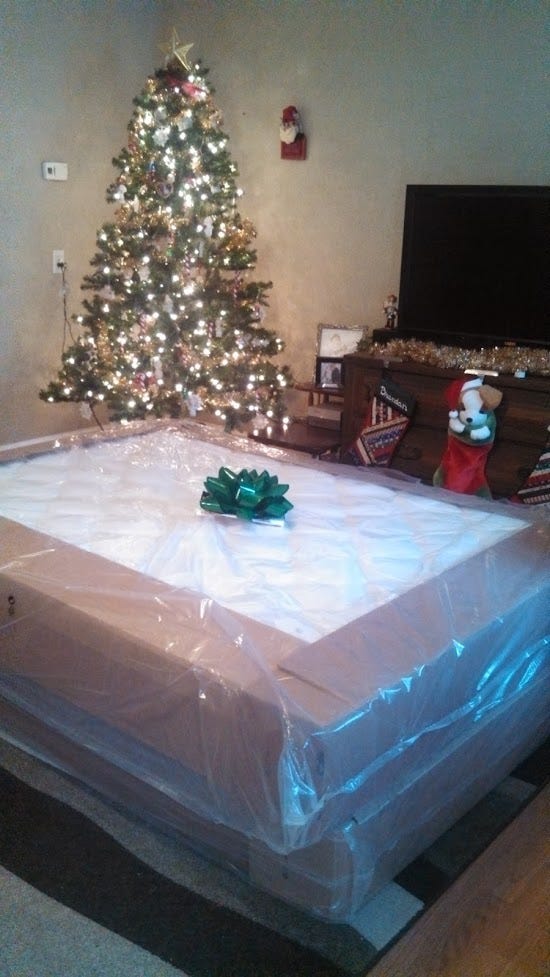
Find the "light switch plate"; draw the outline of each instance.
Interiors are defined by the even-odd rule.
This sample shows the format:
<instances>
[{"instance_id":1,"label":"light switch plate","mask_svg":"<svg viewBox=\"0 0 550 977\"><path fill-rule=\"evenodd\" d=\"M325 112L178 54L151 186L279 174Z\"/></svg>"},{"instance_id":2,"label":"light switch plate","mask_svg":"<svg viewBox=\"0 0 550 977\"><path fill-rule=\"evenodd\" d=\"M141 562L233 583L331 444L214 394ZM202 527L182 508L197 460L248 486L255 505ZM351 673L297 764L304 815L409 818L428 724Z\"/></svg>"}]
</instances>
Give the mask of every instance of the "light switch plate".
<instances>
[{"instance_id":1,"label":"light switch plate","mask_svg":"<svg viewBox=\"0 0 550 977\"><path fill-rule=\"evenodd\" d=\"M66 181L68 178L68 164L63 162L42 162L42 175L45 180Z\"/></svg>"}]
</instances>

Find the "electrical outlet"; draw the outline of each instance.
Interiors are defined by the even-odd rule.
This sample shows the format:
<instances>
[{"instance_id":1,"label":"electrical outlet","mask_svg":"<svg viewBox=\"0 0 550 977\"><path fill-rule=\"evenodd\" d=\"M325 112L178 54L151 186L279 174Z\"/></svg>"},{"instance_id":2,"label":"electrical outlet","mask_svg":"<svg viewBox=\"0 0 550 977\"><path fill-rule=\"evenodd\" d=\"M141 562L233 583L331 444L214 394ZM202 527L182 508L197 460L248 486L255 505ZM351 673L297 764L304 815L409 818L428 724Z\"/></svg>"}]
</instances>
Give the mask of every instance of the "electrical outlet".
<instances>
[{"instance_id":1,"label":"electrical outlet","mask_svg":"<svg viewBox=\"0 0 550 977\"><path fill-rule=\"evenodd\" d=\"M65 260L63 250L53 250L52 255L52 272L55 274L61 274L62 270L63 269L59 266L64 264Z\"/></svg>"}]
</instances>

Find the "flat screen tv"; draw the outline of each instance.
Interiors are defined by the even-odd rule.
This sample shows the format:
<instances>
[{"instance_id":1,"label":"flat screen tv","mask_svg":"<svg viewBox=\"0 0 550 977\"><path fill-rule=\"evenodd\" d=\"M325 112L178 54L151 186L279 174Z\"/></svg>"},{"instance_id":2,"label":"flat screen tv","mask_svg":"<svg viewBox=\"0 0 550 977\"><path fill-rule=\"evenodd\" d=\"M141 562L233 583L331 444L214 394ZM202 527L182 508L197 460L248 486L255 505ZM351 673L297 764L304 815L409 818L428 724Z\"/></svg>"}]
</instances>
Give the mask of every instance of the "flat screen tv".
<instances>
[{"instance_id":1,"label":"flat screen tv","mask_svg":"<svg viewBox=\"0 0 550 977\"><path fill-rule=\"evenodd\" d=\"M508 344L550 347L550 187L522 186L408 185L406 195L399 303L398 335L469 348Z\"/></svg>"}]
</instances>

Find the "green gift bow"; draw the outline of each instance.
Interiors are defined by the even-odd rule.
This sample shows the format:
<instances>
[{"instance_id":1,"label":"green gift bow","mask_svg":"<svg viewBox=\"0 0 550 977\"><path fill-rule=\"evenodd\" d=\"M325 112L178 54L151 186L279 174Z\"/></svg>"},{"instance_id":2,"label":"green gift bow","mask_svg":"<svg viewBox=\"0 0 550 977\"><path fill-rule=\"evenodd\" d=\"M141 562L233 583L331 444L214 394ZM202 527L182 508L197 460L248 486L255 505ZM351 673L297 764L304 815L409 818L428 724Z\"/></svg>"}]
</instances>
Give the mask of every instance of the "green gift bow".
<instances>
[{"instance_id":1,"label":"green gift bow","mask_svg":"<svg viewBox=\"0 0 550 977\"><path fill-rule=\"evenodd\" d=\"M242 519L250 521L257 519L282 519L293 506L284 496L289 487L287 484L279 484L277 476L271 476L266 470L260 474L255 470L242 469L238 474L226 467L220 467L217 477L207 477L204 484L206 489L200 500L201 507L212 512L234 515Z\"/></svg>"}]
</instances>

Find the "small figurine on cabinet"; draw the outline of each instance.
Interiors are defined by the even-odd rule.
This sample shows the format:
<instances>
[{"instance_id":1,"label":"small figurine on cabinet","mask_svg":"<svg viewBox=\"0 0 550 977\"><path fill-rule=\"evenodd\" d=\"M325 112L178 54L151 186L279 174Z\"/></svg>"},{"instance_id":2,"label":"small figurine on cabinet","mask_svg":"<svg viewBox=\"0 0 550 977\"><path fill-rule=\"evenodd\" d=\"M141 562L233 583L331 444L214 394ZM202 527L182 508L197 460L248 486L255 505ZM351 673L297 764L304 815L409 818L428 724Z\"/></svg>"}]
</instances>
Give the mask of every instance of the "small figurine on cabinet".
<instances>
[{"instance_id":1,"label":"small figurine on cabinet","mask_svg":"<svg viewBox=\"0 0 550 977\"><path fill-rule=\"evenodd\" d=\"M397 296L393 294L389 294L386 299L383 306L386 319L385 329L395 329L398 311Z\"/></svg>"},{"instance_id":2,"label":"small figurine on cabinet","mask_svg":"<svg viewBox=\"0 0 550 977\"><path fill-rule=\"evenodd\" d=\"M484 472L488 454L493 446L496 428L495 410L502 400L502 392L484 382L481 377L466 376L452 382L444 393L449 408L449 417L447 445L440 464L433 477L433 484L454 491L489 498L493 497Z\"/></svg>"}]
</instances>

